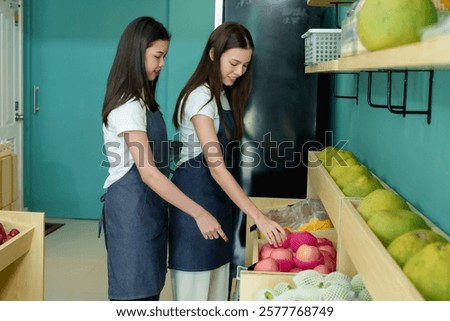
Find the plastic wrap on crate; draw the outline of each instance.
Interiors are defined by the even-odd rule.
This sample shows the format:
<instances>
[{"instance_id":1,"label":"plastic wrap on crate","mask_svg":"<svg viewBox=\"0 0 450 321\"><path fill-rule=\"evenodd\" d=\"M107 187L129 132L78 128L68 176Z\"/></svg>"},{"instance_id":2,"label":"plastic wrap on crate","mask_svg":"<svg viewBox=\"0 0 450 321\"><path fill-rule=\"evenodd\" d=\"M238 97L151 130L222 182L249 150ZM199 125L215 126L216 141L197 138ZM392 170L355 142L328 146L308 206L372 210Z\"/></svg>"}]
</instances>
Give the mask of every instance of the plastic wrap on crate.
<instances>
[{"instance_id":1,"label":"plastic wrap on crate","mask_svg":"<svg viewBox=\"0 0 450 321\"><path fill-rule=\"evenodd\" d=\"M296 203L291 205L279 208L262 210L264 214L280 224L283 227L291 231L310 231L331 228L332 224L324 207L321 201L316 199L310 199L303 199Z\"/></svg>"},{"instance_id":2,"label":"plastic wrap on crate","mask_svg":"<svg viewBox=\"0 0 450 321\"><path fill-rule=\"evenodd\" d=\"M436 8L438 15L438 21L444 20L445 19L450 16L450 1L448 0L432 0L432 1Z\"/></svg>"},{"instance_id":3,"label":"plastic wrap on crate","mask_svg":"<svg viewBox=\"0 0 450 321\"><path fill-rule=\"evenodd\" d=\"M421 40L427 40L432 38L441 36L450 35L450 16L448 16L448 17L442 20L437 23L430 26L426 27L421 30Z\"/></svg>"},{"instance_id":4,"label":"plastic wrap on crate","mask_svg":"<svg viewBox=\"0 0 450 321\"><path fill-rule=\"evenodd\" d=\"M341 44L340 52L342 57L350 56L369 51L365 47L361 42L358 35L357 30L357 17L356 13L361 5L361 1L356 1L358 2L354 2L347 12L345 17L342 23Z\"/></svg>"},{"instance_id":5,"label":"plastic wrap on crate","mask_svg":"<svg viewBox=\"0 0 450 321\"><path fill-rule=\"evenodd\" d=\"M340 56L340 49L341 29L310 29L301 36L305 41L305 65L311 65L316 63L338 59Z\"/></svg>"}]
</instances>

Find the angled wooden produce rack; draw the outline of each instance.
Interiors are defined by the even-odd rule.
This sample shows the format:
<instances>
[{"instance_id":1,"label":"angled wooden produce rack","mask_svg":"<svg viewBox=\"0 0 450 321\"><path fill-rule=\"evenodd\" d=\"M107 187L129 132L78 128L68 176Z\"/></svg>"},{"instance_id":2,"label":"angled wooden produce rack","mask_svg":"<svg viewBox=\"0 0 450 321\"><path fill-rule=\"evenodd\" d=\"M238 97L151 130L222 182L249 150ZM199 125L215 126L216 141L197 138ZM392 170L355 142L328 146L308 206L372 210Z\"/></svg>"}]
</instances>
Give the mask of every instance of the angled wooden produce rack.
<instances>
[{"instance_id":1,"label":"angled wooden produce rack","mask_svg":"<svg viewBox=\"0 0 450 321\"><path fill-rule=\"evenodd\" d=\"M337 249L337 271L345 273L350 276L360 274L373 300L386 301L424 301L423 297L409 280L376 236L370 229L357 210L361 198L349 198L344 195L316 156L317 152L310 151L308 156L309 162L308 171L307 198L320 199L324 206L333 224L335 236L333 239ZM293 273L254 272L250 271L241 271L240 282L240 294L241 300L255 300L255 295L257 291L265 287L272 287L280 282L292 282ZM267 198L252 198L260 209L281 207L296 203L299 199ZM253 224L249 219L247 223L246 262L247 266L254 263L255 239L255 233L248 232L248 227ZM438 228L422 214L409 204L412 210L421 215L431 228L448 239L450 239L443 231ZM385 188L390 188L386 183L382 182Z\"/></svg>"}]
</instances>

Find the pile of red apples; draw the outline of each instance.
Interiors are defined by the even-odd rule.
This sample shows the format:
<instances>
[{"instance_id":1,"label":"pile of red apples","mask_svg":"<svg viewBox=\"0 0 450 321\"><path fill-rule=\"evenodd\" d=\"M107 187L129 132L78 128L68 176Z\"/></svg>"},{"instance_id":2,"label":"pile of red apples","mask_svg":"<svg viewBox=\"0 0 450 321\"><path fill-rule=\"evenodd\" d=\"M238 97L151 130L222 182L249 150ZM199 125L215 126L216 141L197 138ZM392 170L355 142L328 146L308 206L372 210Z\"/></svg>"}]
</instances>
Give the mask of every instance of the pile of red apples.
<instances>
[{"instance_id":1,"label":"pile of red apples","mask_svg":"<svg viewBox=\"0 0 450 321\"><path fill-rule=\"evenodd\" d=\"M311 233L306 231L300 232L290 232L286 230L287 238L283 243L281 247L275 247L267 243L261 246L259 253L259 259L254 267L254 271L279 272L289 272L296 273L305 270L312 269L324 274L336 271L336 251L331 240L323 237L317 237Z\"/></svg>"}]
</instances>

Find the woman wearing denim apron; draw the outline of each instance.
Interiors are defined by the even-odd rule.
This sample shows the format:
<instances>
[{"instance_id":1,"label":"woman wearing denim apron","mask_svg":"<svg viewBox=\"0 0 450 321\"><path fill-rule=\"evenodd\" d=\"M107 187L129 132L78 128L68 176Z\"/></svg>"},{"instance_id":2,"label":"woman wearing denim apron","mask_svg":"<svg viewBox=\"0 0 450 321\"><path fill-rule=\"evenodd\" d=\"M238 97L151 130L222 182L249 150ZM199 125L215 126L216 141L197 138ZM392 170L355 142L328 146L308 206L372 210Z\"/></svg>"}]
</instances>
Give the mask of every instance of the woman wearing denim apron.
<instances>
[{"instance_id":1,"label":"woman wearing denim apron","mask_svg":"<svg viewBox=\"0 0 450 321\"><path fill-rule=\"evenodd\" d=\"M244 213L251 216L260 230L271 244L280 245L286 237L284 230L279 224L267 218L251 201L236 181L230 171L232 164L231 153L227 149L229 141L238 141L243 135L243 109L249 95L251 86L251 60L254 48L252 37L245 27L237 23L227 22L216 28L209 37L198 66L178 97L173 119L174 125L179 131L183 146L172 181L190 197L212 213L217 219L227 235L232 235L232 203L236 204ZM169 267L171 271L172 287L175 300L227 300L229 288L229 264L232 258L232 245L220 239L209 241L202 238L192 221L182 210L169 205Z\"/></svg>"},{"instance_id":2,"label":"woman wearing denim apron","mask_svg":"<svg viewBox=\"0 0 450 321\"><path fill-rule=\"evenodd\" d=\"M104 139L104 149L108 158L108 176L104 184L107 191L102 197L103 205L102 221L105 232L108 274L108 296L110 300L158 300L164 285L167 269L167 243L168 231L167 202L182 209L195 221L197 228L206 239L226 238L220 224L209 212L182 193L168 178L169 153L166 127L158 106L154 97L156 83L168 49L170 36L162 24L150 17L141 17L132 21L126 28L120 39L116 55L108 80L102 114Z\"/></svg>"}]
</instances>

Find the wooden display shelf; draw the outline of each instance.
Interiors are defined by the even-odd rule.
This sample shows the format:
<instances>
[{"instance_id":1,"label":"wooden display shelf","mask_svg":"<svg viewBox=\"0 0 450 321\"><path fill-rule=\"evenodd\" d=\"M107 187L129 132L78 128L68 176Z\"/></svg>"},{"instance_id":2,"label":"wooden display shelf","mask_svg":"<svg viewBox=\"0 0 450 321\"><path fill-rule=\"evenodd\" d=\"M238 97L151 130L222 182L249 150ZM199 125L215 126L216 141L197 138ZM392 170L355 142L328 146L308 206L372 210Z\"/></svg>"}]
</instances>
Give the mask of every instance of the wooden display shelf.
<instances>
[{"instance_id":1,"label":"wooden display shelf","mask_svg":"<svg viewBox=\"0 0 450 321\"><path fill-rule=\"evenodd\" d=\"M375 300L425 300L406 276L362 218L356 208L363 198L354 198L346 197L323 166L318 164L317 152L309 152L308 182L307 193L308 197L321 199L323 204L337 231L338 237L337 251L338 253L337 270L351 275L357 273L361 275L374 301ZM447 235L416 209L408 203L411 210L419 214L433 230L450 240ZM394 190L378 177L372 173L386 189Z\"/></svg>"},{"instance_id":2,"label":"wooden display shelf","mask_svg":"<svg viewBox=\"0 0 450 321\"><path fill-rule=\"evenodd\" d=\"M356 203L347 199L342 202L340 239L348 254L351 258L355 267L362 278L373 300L403 301L408 300L420 301L424 299L391 256L381 242L371 230L356 209Z\"/></svg>"},{"instance_id":3,"label":"wooden display shelf","mask_svg":"<svg viewBox=\"0 0 450 321\"><path fill-rule=\"evenodd\" d=\"M14 227L19 228L20 234L0 246L0 300L6 300L10 301L19 300L23 301L28 300L39 301L44 299L44 213L9 211L0 211L0 221L8 230Z\"/></svg>"},{"instance_id":4,"label":"wooden display shelf","mask_svg":"<svg viewBox=\"0 0 450 321\"><path fill-rule=\"evenodd\" d=\"M317 157L317 152L310 151L308 154L308 167L307 190L307 198L320 199L324 206L335 228L339 230L339 219L340 203L342 199L346 197Z\"/></svg>"},{"instance_id":5,"label":"wooden display shelf","mask_svg":"<svg viewBox=\"0 0 450 321\"><path fill-rule=\"evenodd\" d=\"M315 151L310 151L308 155L309 160L308 169L307 198L320 199L324 206L333 224L336 235L335 246L337 250L337 271L345 273L350 276L360 274L373 300L392 301L405 301L409 300L424 301L423 297L409 280L374 233L370 229L357 210L357 206L363 198L349 198L344 195L324 167L320 164ZM255 300L257 291L265 287L272 287L280 282L292 282L292 273L277 273L245 271L241 271L240 290L240 300ZM249 267L255 260L260 243L257 233L247 233L246 250L246 263ZM259 208L273 208L280 207L295 203L299 199L290 199L252 198ZM428 225L437 232L450 240L450 237L437 227L433 223L410 204L408 204L413 211L421 215ZM391 189L387 184L377 177L386 189ZM247 232L252 224L250 220L247 220Z\"/></svg>"},{"instance_id":6,"label":"wooden display shelf","mask_svg":"<svg viewBox=\"0 0 450 321\"><path fill-rule=\"evenodd\" d=\"M369 52L347 57L343 57L339 59L320 63L305 67L306 73L371 71L372 70L384 70L388 69L392 70L396 69L401 70L426 70L439 68L446 69L450 69L450 35L446 35L437 37L424 41L379 51Z\"/></svg>"}]
</instances>

